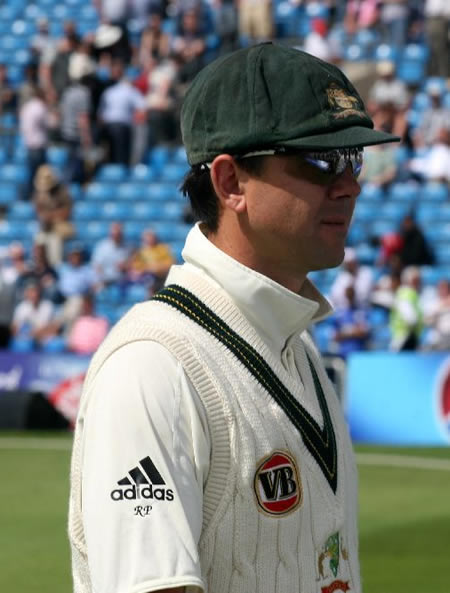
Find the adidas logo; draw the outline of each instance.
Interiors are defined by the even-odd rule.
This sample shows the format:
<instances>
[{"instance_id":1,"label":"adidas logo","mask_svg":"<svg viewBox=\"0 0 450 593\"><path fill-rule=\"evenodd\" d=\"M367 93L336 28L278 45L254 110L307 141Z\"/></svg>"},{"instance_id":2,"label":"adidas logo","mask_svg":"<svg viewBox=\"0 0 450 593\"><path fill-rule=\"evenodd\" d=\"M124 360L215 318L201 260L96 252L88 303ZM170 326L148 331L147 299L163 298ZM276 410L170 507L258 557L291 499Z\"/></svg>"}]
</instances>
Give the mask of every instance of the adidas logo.
<instances>
[{"instance_id":1,"label":"adidas logo","mask_svg":"<svg viewBox=\"0 0 450 593\"><path fill-rule=\"evenodd\" d=\"M173 490L165 487L165 482L149 456L139 461L139 465L129 471L128 473L130 477L125 477L117 482L120 487L112 490L111 495L112 500L116 501L125 500L150 499L174 501L174 496Z\"/></svg>"}]
</instances>

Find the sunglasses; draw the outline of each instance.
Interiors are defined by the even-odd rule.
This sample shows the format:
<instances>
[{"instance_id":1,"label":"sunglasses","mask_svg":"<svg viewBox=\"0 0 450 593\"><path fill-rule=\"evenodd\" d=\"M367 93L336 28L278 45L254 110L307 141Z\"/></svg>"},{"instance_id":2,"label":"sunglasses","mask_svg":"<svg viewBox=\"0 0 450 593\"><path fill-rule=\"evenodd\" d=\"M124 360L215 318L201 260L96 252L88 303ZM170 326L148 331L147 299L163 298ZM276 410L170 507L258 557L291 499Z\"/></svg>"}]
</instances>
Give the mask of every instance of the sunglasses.
<instances>
[{"instance_id":1,"label":"sunglasses","mask_svg":"<svg viewBox=\"0 0 450 593\"><path fill-rule=\"evenodd\" d=\"M335 177L342 174L350 163L353 175L356 179L360 175L363 163L363 148L349 148L335 149L328 151L306 151L292 150L281 147L281 148L254 151L240 156L240 158L248 158L267 155L274 155L297 156L304 162L311 166L310 173L311 180L320 184L327 184L333 181Z\"/></svg>"},{"instance_id":2,"label":"sunglasses","mask_svg":"<svg viewBox=\"0 0 450 593\"><path fill-rule=\"evenodd\" d=\"M322 172L331 179L336 176L342 174L350 163L353 175L356 179L360 175L363 163L363 149L335 149L335 150L323 152L311 152L301 153L302 158L308 163Z\"/></svg>"}]
</instances>

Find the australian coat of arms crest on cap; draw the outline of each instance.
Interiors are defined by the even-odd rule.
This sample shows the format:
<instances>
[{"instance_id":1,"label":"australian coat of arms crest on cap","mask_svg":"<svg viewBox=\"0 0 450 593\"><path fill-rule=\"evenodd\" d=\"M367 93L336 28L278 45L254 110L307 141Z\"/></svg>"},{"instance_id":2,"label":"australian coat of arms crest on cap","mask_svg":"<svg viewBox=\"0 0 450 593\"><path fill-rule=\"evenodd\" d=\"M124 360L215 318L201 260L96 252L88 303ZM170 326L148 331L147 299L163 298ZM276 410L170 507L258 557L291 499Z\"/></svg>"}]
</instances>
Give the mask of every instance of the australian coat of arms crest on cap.
<instances>
[{"instance_id":1,"label":"australian coat of arms crest on cap","mask_svg":"<svg viewBox=\"0 0 450 593\"><path fill-rule=\"evenodd\" d=\"M355 115L361 117L365 117L365 113L362 111L362 107L358 98L352 95L346 90L334 83L332 83L326 90L329 105L333 111L333 117L336 119L340 119Z\"/></svg>"}]
</instances>

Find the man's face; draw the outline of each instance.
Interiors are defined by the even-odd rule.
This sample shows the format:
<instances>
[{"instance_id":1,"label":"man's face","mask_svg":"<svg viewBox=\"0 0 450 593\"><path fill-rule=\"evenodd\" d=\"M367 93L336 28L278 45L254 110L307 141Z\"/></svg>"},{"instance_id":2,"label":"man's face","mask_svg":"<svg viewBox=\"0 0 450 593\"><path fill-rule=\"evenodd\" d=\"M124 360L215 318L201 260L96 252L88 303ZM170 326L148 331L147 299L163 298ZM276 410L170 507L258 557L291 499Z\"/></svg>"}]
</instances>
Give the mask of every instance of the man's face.
<instances>
[{"instance_id":1,"label":"man's face","mask_svg":"<svg viewBox=\"0 0 450 593\"><path fill-rule=\"evenodd\" d=\"M251 176L247 182L247 213L248 227L245 231L255 252L255 256L282 267L293 274L306 274L311 271L338 266L343 260L345 243L355 204L356 198L360 191L360 187L349 166L342 174L335 177L327 184L320 184L314 168L296 155L267 157L264 169L259 177Z\"/></svg>"}]
</instances>

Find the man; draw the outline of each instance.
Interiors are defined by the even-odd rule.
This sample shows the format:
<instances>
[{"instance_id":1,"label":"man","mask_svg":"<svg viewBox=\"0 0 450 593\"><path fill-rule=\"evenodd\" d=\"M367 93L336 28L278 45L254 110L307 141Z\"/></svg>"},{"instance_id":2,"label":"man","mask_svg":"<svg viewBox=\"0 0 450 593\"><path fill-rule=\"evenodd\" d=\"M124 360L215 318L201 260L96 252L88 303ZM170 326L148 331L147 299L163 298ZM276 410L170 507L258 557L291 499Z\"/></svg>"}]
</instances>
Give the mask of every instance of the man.
<instances>
[{"instance_id":1,"label":"man","mask_svg":"<svg viewBox=\"0 0 450 593\"><path fill-rule=\"evenodd\" d=\"M108 237L101 240L95 245L92 255L92 264L99 282L102 285L107 285L113 283L122 281L127 268L127 264L130 254L130 249L125 243L123 231L123 225L119 222L115 221L110 224Z\"/></svg>"},{"instance_id":2,"label":"man","mask_svg":"<svg viewBox=\"0 0 450 593\"><path fill-rule=\"evenodd\" d=\"M240 50L207 66L189 87L182 110L182 132L191 169L183 186L202 222L189 233L183 254L186 264L171 269L165 288L149 302L136 306L114 329L95 357L87 378L78 419L73 456L70 525L76 591L140 592L281 593L360 590L356 525L356 479L351 447L339 405L316 349L305 331L310 322L323 318L331 308L305 276L310 271L339 265L343 259L345 239L359 187L357 180L362 158L360 146L393 140L392 136L374 131L356 90L338 69L304 53L268 43Z\"/></svg>"},{"instance_id":3,"label":"man","mask_svg":"<svg viewBox=\"0 0 450 593\"><path fill-rule=\"evenodd\" d=\"M130 81L126 78L124 66L121 61L117 60L112 63L111 75L115 83L106 89L100 97L99 117L104 128L109 145L109 162L118 163L129 166L133 137L133 124L145 121L145 99L137 89L133 87Z\"/></svg>"}]
</instances>

